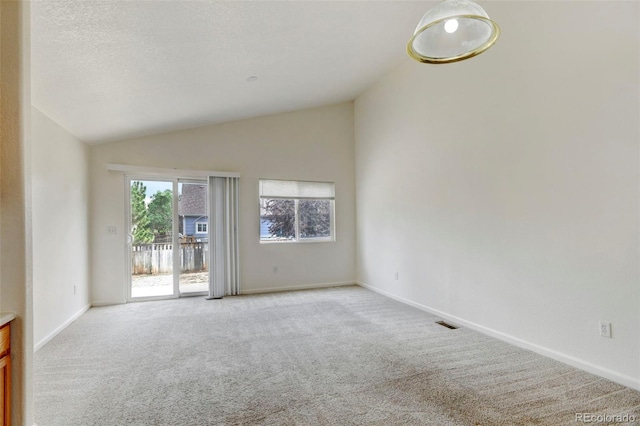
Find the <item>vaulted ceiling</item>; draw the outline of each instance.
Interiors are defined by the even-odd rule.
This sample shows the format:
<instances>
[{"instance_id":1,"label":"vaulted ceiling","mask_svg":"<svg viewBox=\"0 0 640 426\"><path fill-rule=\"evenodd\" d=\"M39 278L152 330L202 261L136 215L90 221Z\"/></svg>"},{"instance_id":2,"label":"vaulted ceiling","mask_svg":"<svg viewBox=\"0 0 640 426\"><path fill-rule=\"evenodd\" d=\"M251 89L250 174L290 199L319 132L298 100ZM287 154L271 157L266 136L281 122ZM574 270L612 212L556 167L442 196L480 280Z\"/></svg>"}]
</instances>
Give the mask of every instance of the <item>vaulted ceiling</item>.
<instances>
[{"instance_id":1,"label":"vaulted ceiling","mask_svg":"<svg viewBox=\"0 0 640 426\"><path fill-rule=\"evenodd\" d=\"M32 1L32 104L82 141L99 143L353 100L390 70L406 60L405 45L422 14L437 2L427 1L202 1L54 0Z\"/></svg>"}]
</instances>

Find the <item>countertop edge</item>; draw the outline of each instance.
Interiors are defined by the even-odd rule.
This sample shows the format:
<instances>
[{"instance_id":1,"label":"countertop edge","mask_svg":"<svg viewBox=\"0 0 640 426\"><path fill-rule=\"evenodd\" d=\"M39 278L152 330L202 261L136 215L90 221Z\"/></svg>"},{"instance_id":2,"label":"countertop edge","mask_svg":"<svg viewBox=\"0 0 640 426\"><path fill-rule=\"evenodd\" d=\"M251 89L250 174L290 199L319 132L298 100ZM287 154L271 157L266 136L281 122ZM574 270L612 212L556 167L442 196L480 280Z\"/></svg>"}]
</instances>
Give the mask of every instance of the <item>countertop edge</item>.
<instances>
[{"instance_id":1,"label":"countertop edge","mask_svg":"<svg viewBox=\"0 0 640 426\"><path fill-rule=\"evenodd\" d=\"M0 312L0 327L1 327L15 319L15 314L11 312Z\"/></svg>"}]
</instances>

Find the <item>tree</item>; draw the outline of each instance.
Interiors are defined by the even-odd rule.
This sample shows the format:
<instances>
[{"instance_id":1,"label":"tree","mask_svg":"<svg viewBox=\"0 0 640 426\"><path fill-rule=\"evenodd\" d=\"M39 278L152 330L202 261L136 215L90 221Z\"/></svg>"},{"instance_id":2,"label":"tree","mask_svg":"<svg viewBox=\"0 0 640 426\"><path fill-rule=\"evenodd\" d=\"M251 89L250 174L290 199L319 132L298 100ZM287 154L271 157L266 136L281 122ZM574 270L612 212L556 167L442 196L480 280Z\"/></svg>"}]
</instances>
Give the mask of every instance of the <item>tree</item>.
<instances>
[{"instance_id":1,"label":"tree","mask_svg":"<svg viewBox=\"0 0 640 426\"><path fill-rule=\"evenodd\" d=\"M268 221L269 225L269 233L274 237L291 239L295 238L295 204L294 200L280 199L268 199L264 201L262 219Z\"/></svg>"},{"instance_id":2,"label":"tree","mask_svg":"<svg viewBox=\"0 0 640 426\"><path fill-rule=\"evenodd\" d=\"M148 212L150 224L150 228L154 234L169 235L172 229L172 191L168 189L163 191L159 191L151 197L151 200L148 206Z\"/></svg>"},{"instance_id":3,"label":"tree","mask_svg":"<svg viewBox=\"0 0 640 426\"><path fill-rule=\"evenodd\" d=\"M298 200L286 199L266 199L263 203L262 220L269 224L268 229L271 237L287 239L294 239L296 236L296 202L298 205L298 218L299 222L298 227L300 238L319 238L331 236L331 200L325 200L303 199Z\"/></svg>"},{"instance_id":4,"label":"tree","mask_svg":"<svg viewBox=\"0 0 640 426\"><path fill-rule=\"evenodd\" d=\"M150 223L145 202L146 194L146 187L141 181L134 181L131 186L131 200L132 226L133 244L141 244L153 242L153 234L149 228Z\"/></svg>"},{"instance_id":5,"label":"tree","mask_svg":"<svg viewBox=\"0 0 640 426\"><path fill-rule=\"evenodd\" d=\"M298 212L300 222L299 229L301 238L311 238L330 237L331 233L330 228L330 220L331 202L328 200L299 200Z\"/></svg>"}]
</instances>

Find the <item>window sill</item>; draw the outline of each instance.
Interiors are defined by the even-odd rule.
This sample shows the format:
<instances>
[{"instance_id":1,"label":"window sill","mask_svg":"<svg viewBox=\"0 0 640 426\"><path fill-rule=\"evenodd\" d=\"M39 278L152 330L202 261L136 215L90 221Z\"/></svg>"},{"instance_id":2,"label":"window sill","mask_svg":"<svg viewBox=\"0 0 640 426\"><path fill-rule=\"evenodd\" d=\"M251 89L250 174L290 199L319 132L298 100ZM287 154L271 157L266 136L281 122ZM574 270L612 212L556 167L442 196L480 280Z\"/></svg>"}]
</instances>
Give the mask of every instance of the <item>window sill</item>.
<instances>
[{"instance_id":1,"label":"window sill","mask_svg":"<svg viewBox=\"0 0 640 426\"><path fill-rule=\"evenodd\" d=\"M330 243L335 242L335 241L334 237L330 239L307 239L295 241L291 240L292 241L272 241L260 240L259 243L268 245L275 244L297 244L320 243Z\"/></svg>"}]
</instances>

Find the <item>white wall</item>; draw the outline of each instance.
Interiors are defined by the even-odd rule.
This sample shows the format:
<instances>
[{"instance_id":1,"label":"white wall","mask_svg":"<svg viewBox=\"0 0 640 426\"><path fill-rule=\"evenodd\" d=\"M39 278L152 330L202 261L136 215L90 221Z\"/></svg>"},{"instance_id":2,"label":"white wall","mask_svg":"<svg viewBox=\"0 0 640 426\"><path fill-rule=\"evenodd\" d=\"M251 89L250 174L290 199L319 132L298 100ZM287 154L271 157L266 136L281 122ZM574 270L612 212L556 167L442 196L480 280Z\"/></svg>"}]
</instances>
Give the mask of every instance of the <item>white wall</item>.
<instances>
[{"instance_id":1,"label":"white wall","mask_svg":"<svg viewBox=\"0 0 640 426\"><path fill-rule=\"evenodd\" d=\"M640 389L639 180L639 7L637 2L493 2L485 6L502 27L502 36L491 50L469 61L439 66L424 65L408 60L355 101L358 281L363 284L507 339ZM598 320L612 322L613 339L600 338Z\"/></svg>"},{"instance_id":2,"label":"white wall","mask_svg":"<svg viewBox=\"0 0 640 426\"><path fill-rule=\"evenodd\" d=\"M89 200L88 147L78 140L36 108L32 108L32 178L33 274L34 340L36 348L40 347L90 306L89 285L89 243L88 236Z\"/></svg>"},{"instance_id":3,"label":"white wall","mask_svg":"<svg viewBox=\"0 0 640 426\"><path fill-rule=\"evenodd\" d=\"M240 172L240 221L239 238L241 261L241 289L244 293L277 289L341 283L353 283L355 279L355 235L353 103L344 104L223 124L91 147L92 287L93 303L122 303L125 299L125 187L123 174L106 171L106 164L113 163L152 167ZM332 243L278 244L259 244L258 178L266 178L331 181L336 182L336 241ZM107 235L106 226L117 226L117 236ZM273 266L278 266L278 273L273 273Z\"/></svg>"}]
</instances>

